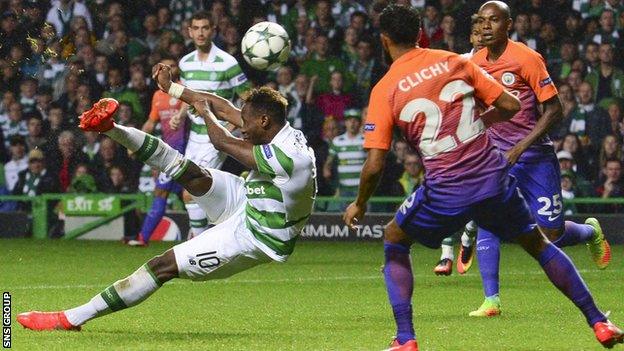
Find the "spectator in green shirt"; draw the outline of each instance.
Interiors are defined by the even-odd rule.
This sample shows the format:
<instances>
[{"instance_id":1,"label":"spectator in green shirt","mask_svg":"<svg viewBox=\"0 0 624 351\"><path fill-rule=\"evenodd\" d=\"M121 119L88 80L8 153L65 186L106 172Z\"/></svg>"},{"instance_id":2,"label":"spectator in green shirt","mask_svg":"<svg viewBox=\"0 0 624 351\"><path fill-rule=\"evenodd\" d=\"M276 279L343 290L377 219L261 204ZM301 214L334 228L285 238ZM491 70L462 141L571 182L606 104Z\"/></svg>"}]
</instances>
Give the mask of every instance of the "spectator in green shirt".
<instances>
[{"instance_id":1,"label":"spectator in green shirt","mask_svg":"<svg viewBox=\"0 0 624 351\"><path fill-rule=\"evenodd\" d=\"M601 107L605 108L616 99L620 99L624 98L624 72L614 66L613 62L614 54L612 44L601 44L599 48L599 55L600 63L598 67L587 75L585 79L593 88L594 95L594 99Z\"/></svg>"},{"instance_id":2,"label":"spectator in green shirt","mask_svg":"<svg viewBox=\"0 0 624 351\"><path fill-rule=\"evenodd\" d=\"M400 183L404 191L406 196L410 195L413 192L423 183L424 177L424 169L421 158L416 152L410 151L405 154L403 162L404 171L399 179L399 183Z\"/></svg>"},{"instance_id":3,"label":"spectator in green shirt","mask_svg":"<svg viewBox=\"0 0 624 351\"><path fill-rule=\"evenodd\" d=\"M575 177L573 172L569 171L561 172L561 178L562 198L564 199L563 210L563 215L575 215L578 211L575 205L565 200L571 200L575 198Z\"/></svg>"},{"instance_id":4,"label":"spectator in green shirt","mask_svg":"<svg viewBox=\"0 0 624 351\"><path fill-rule=\"evenodd\" d=\"M103 93L103 97L116 99L120 102L127 102L132 108L133 114L133 118L137 121L143 122L145 115L143 108L141 104L139 95L134 91L126 87L123 83L124 82L121 70L116 67L111 67L108 72L108 76L109 86L108 90Z\"/></svg>"},{"instance_id":5,"label":"spectator in green shirt","mask_svg":"<svg viewBox=\"0 0 624 351\"><path fill-rule=\"evenodd\" d=\"M302 73L309 77L318 76L318 81L315 87L315 92L320 93L328 93L331 89L329 83L330 81L331 73L335 71L340 71L346 79L345 80L345 91L350 91L351 85L351 80L347 75L346 67L343 61L338 58L333 56L329 56L329 38L324 34L320 33L315 39L314 48L314 53L311 58L304 61L301 69Z\"/></svg>"}]
</instances>

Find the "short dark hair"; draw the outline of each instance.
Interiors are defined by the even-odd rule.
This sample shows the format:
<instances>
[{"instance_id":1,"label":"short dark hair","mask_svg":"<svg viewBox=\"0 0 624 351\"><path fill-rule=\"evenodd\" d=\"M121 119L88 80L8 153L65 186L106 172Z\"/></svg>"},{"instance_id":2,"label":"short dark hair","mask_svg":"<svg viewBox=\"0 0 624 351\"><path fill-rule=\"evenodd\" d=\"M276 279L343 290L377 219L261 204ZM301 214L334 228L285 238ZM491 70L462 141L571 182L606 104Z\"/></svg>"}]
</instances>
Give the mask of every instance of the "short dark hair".
<instances>
[{"instance_id":1,"label":"short dark hair","mask_svg":"<svg viewBox=\"0 0 624 351\"><path fill-rule=\"evenodd\" d=\"M384 9L379 17L380 31L391 39L395 43L401 45L415 45L418 40L421 27L421 21L419 12L414 8L402 5L391 4Z\"/></svg>"},{"instance_id":2,"label":"short dark hair","mask_svg":"<svg viewBox=\"0 0 624 351\"><path fill-rule=\"evenodd\" d=\"M368 19L368 15L365 12L361 11L355 11L351 14L350 18L350 22L354 17L362 17L366 20Z\"/></svg>"},{"instance_id":3,"label":"short dark hair","mask_svg":"<svg viewBox=\"0 0 624 351\"><path fill-rule=\"evenodd\" d=\"M26 142L24 137L21 135L14 135L9 138L9 142L10 146L12 146L21 145L26 146Z\"/></svg>"},{"instance_id":4,"label":"short dark hair","mask_svg":"<svg viewBox=\"0 0 624 351\"><path fill-rule=\"evenodd\" d=\"M387 0L375 0L372 6L372 10L377 13L381 13L386 6L388 5L389 1Z\"/></svg>"},{"instance_id":5,"label":"short dark hair","mask_svg":"<svg viewBox=\"0 0 624 351\"><path fill-rule=\"evenodd\" d=\"M362 42L368 44L372 47L374 46L374 42L373 41L370 37L366 36L363 36L358 39L357 44L362 43Z\"/></svg>"},{"instance_id":6,"label":"short dark hair","mask_svg":"<svg viewBox=\"0 0 624 351\"><path fill-rule=\"evenodd\" d=\"M287 109L288 103L285 97L284 97L276 90L266 87L261 87L250 91L250 93L244 101L251 106L255 112L268 115L275 123L284 124L286 120Z\"/></svg>"},{"instance_id":7,"label":"short dark hair","mask_svg":"<svg viewBox=\"0 0 624 351\"><path fill-rule=\"evenodd\" d=\"M159 62L165 61L166 60L170 60L178 62L177 61L177 59L172 55L168 53L161 55Z\"/></svg>"},{"instance_id":8,"label":"short dark hair","mask_svg":"<svg viewBox=\"0 0 624 351\"><path fill-rule=\"evenodd\" d=\"M572 10L568 12L565 17L566 19L571 17L580 21L582 21L582 16L580 12L575 10Z\"/></svg>"},{"instance_id":9,"label":"short dark hair","mask_svg":"<svg viewBox=\"0 0 624 351\"><path fill-rule=\"evenodd\" d=\"M603 13L607 12L611 12L614 16L614 18L616 14L615 11L614 11L610 9L605 9L601 12L600 16L602 16Z\"/></svg>"},{"instance_id":10,"label":"short dark hair","mask_svg":"<svg viewBox=\"0 0 624 351\"><path fill-rule=\"evenodd\" d=\"M212 18L209 12L204 10L201 10L194 13L191 18L191 22L194 20L208 20L212 26Z\"/></svg>"},{"instance_id":11,"label":"short dark hair","mask_svg":"<svg viewBox=\"0 0 624 351\"><path fill-rule=\"evenodd\" d=\"M621 166L622 166L622 162L619 158L615 157L610 157L612 158L608 158L605 162L605 168L607 164L612 162L616 162Z\"/></svg>"}]
</instances>

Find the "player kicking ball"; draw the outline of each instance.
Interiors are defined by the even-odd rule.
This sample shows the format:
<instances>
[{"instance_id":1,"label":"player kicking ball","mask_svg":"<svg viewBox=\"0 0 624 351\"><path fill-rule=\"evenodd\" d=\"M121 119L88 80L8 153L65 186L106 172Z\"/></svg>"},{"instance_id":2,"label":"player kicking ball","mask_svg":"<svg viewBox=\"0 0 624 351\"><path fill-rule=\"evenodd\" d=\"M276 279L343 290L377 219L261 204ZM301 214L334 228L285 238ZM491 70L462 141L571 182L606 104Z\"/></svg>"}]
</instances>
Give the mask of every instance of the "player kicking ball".
<instances>
[{"instance_id":1,"label":"player kicking ball","mask_svg":"<svg viewBox=\"0 0 624 351\"><path fill-rule=\"evenodd\" d=\"M527 205L516 187L516 180L508 174L507 159L492 142L485 130L485 124L510 120L520 109L520 101L469 60L447 51L422 49L417 46L421 26L418 11L406 6L390 5L383 10L379 18L382 46L393 62L389 70L373 89L371 93L364 145L369 151L361 175L358 196L344 214L345 223L351 227L364 216L367 202L372 194L383 171L386 156L391 144L394 125L399 126L408 141L422 154L426 175L425 183L405 200L384 231L384 279L398 332L389 350L418 351L412 320L413 277L410 256L410 248L415 240L430 248L438 248L446 234L455 232L472 219L480 226L503 238L515 241L537 260L552 283L581 310L601 345L608 347L624 342L624 333L609 321L595 304L592 296L570 259L539 231ZM495 107L480 115L475 108L477 103Z\"/></svg>"},{"instance_id":2,"label":"player kicking ball","mask_svg":"<svg viewBox=\"0 0 624 351\"><path fill-rule=\"evenodd\" d=\"M307 146L302 132L291 127L286 120L286 101L277 91L267 88L253 90L240 111L228 102L214 95L194 91L172 82L169 67L161 65L154 69L160 88L190 104L205 120L210 138L216 148L232 156L252 170L246 179L215 169L202 169L162 141L139 130L114 124L112 117L119 106L116 100L102 99L80 117L80 129L87 131L96 131L105 134L136 154L137 158L172 177L192 194L215 226L193 239L177 245L149 261L129 276L114 283L83 305L59 312L28 312L17 315L17 321L26 328L34 330L78 330L89 320L139 304L170 280L176 278L199 280L221 279L262 264L273 261L284 262L293 251L295 242L311 213L316 195L314 151ZM218 123L213 113L240 128L244 139L236 138Z\"/></svg>"}]
</instances>

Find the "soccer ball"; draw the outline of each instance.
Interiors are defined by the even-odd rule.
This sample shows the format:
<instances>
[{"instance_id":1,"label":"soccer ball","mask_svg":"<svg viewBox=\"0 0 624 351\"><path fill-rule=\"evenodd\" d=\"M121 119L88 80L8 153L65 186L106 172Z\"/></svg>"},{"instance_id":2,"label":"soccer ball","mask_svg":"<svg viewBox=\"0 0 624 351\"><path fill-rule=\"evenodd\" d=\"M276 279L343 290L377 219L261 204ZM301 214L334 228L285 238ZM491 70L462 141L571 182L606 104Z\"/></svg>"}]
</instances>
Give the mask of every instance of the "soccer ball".
<instances>
[{"instance_id":1,"label":"soccer ball","mask_svg":"<svg viewBox=\"0 0 624 351\"><path fill-rule=\"evenodd\" d=\"M251 27L245 34L241 43L241 50L247 63L256 69L261 70L275 70L288 60L291 47L290 41L287 33L283 27L278 24L271 22L260 22Z\"/></svg>"}]
</instances>

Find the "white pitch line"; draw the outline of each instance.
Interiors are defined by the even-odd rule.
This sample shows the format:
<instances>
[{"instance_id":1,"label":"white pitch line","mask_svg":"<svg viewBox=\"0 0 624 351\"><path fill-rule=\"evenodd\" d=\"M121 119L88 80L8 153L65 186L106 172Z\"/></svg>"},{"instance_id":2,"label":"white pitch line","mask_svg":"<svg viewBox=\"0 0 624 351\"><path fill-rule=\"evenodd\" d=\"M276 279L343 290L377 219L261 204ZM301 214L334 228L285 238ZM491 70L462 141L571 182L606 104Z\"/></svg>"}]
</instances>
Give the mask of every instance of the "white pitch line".
<instances>
[{"instance_id":1,"label":"white pitch line","mask_svg":"<svg viewBox=\"0 0 624 351\"><path fill-rule=\"evenodd\" d=\"M304 278L263 279L233 279L206 281L212 284L256 284L279 283L302 282L300 283L311 282L350 281L383 280L383 277L381 273L377 275L363 276L346 276L326 277ZM108 283L103 283L99 284L78 284L56 285L39 285L11 286L3 287L3 291L25 290L70 289L77 289L104 288ZM499 274L502 276L544 275L543 271L537 271L515 272L508 272ZM178 285L200 283L187 280L176 280L166 283L166 285ZM605 272L597 269L583 269L578 271L582 274L589 273ZM416 274L414 278L437 278L432 274ZM467 276L472 276L475 274L471 274Z\"/></svg>"}]
</instances>

